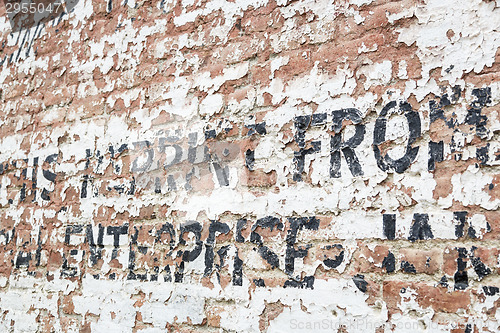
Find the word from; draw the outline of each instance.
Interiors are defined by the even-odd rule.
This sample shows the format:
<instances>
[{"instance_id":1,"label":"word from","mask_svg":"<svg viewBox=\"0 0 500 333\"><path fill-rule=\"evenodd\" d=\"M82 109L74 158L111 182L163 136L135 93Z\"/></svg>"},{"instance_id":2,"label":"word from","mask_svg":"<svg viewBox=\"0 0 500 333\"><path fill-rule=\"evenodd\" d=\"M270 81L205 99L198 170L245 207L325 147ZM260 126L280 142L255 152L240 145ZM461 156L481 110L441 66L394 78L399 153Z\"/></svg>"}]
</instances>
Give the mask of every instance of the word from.
<instances>
[{"instance_id":1,"label":"word from","mask_svg":"<svg viewBox=\"0 0 500 333\"><path fill-rule=\"evenodd\" d=\"M385 105L376 120L373 135L373 154L381 171L404 173L416 159L420 147L415 145L416 140L422 136L420 115L405 101L391 101ZM343 155L351 174L355 177L364 175L362 164L356 154L355 149L365 140L366 126L362 122L362 113L354 108L331 111L331 131L336 134L330 136L330 167L329 174L331 178L341 178L341 155ZM321 141L306 142L305 137L307 130L313 127L322 127L327 124L328 114L324 113L295 117L294 124L296 132L294 138L300 149L294 153L295 172L292 178L296 181L302 181L302 174L304 170L305 156L319 152L321 148ZM404 155L396 159L390 157L388 153L383 153L381 148L386 141L386 135L388 119L392 114L404 114L408 124L409 133ZM465 123L476 128L476 135L483 140L487 135L486 121L487 117L481 114L481 109L491 103L491 88L474 89L471 94L477 99L469 105ZM439 104L433 100L429 102L431 123L443 118L449 128L456 129L460 123L453 119L449 120L445 118L443 108L452 104L447 94L441 97ZM436 162L444 161L444 145L443 141L436 142L430 141L428 155L428 171L434 171ZM343 121L351 121L355 126L355 132L349 139L343 140L342 135L342 125ZM488 145L477 149L477 159L483 164L488 161ZM461 92L458 85L451 99L456 102ZM452 140L451 149L452 153L459 150L458 144ZM455 159L460 161L461 155L456 153Z\"/></svg>"}]
</instances>

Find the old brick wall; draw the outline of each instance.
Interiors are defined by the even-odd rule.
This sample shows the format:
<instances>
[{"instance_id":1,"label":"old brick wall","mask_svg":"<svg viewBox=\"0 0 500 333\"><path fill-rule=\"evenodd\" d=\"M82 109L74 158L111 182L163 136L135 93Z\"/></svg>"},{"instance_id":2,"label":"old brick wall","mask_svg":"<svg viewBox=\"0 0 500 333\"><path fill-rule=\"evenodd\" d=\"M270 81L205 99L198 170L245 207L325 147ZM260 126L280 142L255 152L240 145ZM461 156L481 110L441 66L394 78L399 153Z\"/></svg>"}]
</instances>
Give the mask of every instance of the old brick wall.
<instances>
[{"instance_id":1,"label":"old brick wall","mask_svg":"<svg viewBox=\"0 0 500 333\"><path fill-rule=\"evenodd\" d=\"M0 332L9 332L385 332L498 332L500 328L500 139L500 1L404 0L317 0L98 1L80 0L71 12L45 24L12 33L3 5L0 9Z\"/></svg>"}]
</instances>

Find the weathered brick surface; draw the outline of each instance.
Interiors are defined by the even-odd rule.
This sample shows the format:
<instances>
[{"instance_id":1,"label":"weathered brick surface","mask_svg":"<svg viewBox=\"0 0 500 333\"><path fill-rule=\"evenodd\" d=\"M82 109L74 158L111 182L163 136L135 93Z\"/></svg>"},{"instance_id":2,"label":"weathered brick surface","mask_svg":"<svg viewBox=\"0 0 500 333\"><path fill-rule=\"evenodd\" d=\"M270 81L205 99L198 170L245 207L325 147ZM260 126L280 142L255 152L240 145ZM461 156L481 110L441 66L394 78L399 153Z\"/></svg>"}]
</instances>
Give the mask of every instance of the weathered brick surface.
<instances>
[{"instance_id":1,"label":"weathered brick surface","mask_svg":"<svg viewBox=\"0 0 500 333\"><path fill-rule=\"evenodd\" d=\"M0 331L12 332L259 332L495 332L500 330L500 170L500 41L498 1L403 0L295 1L80 1L72 12L50 23L11 34L4 7L0 9Z\"/></svg>"}]
</instances>

